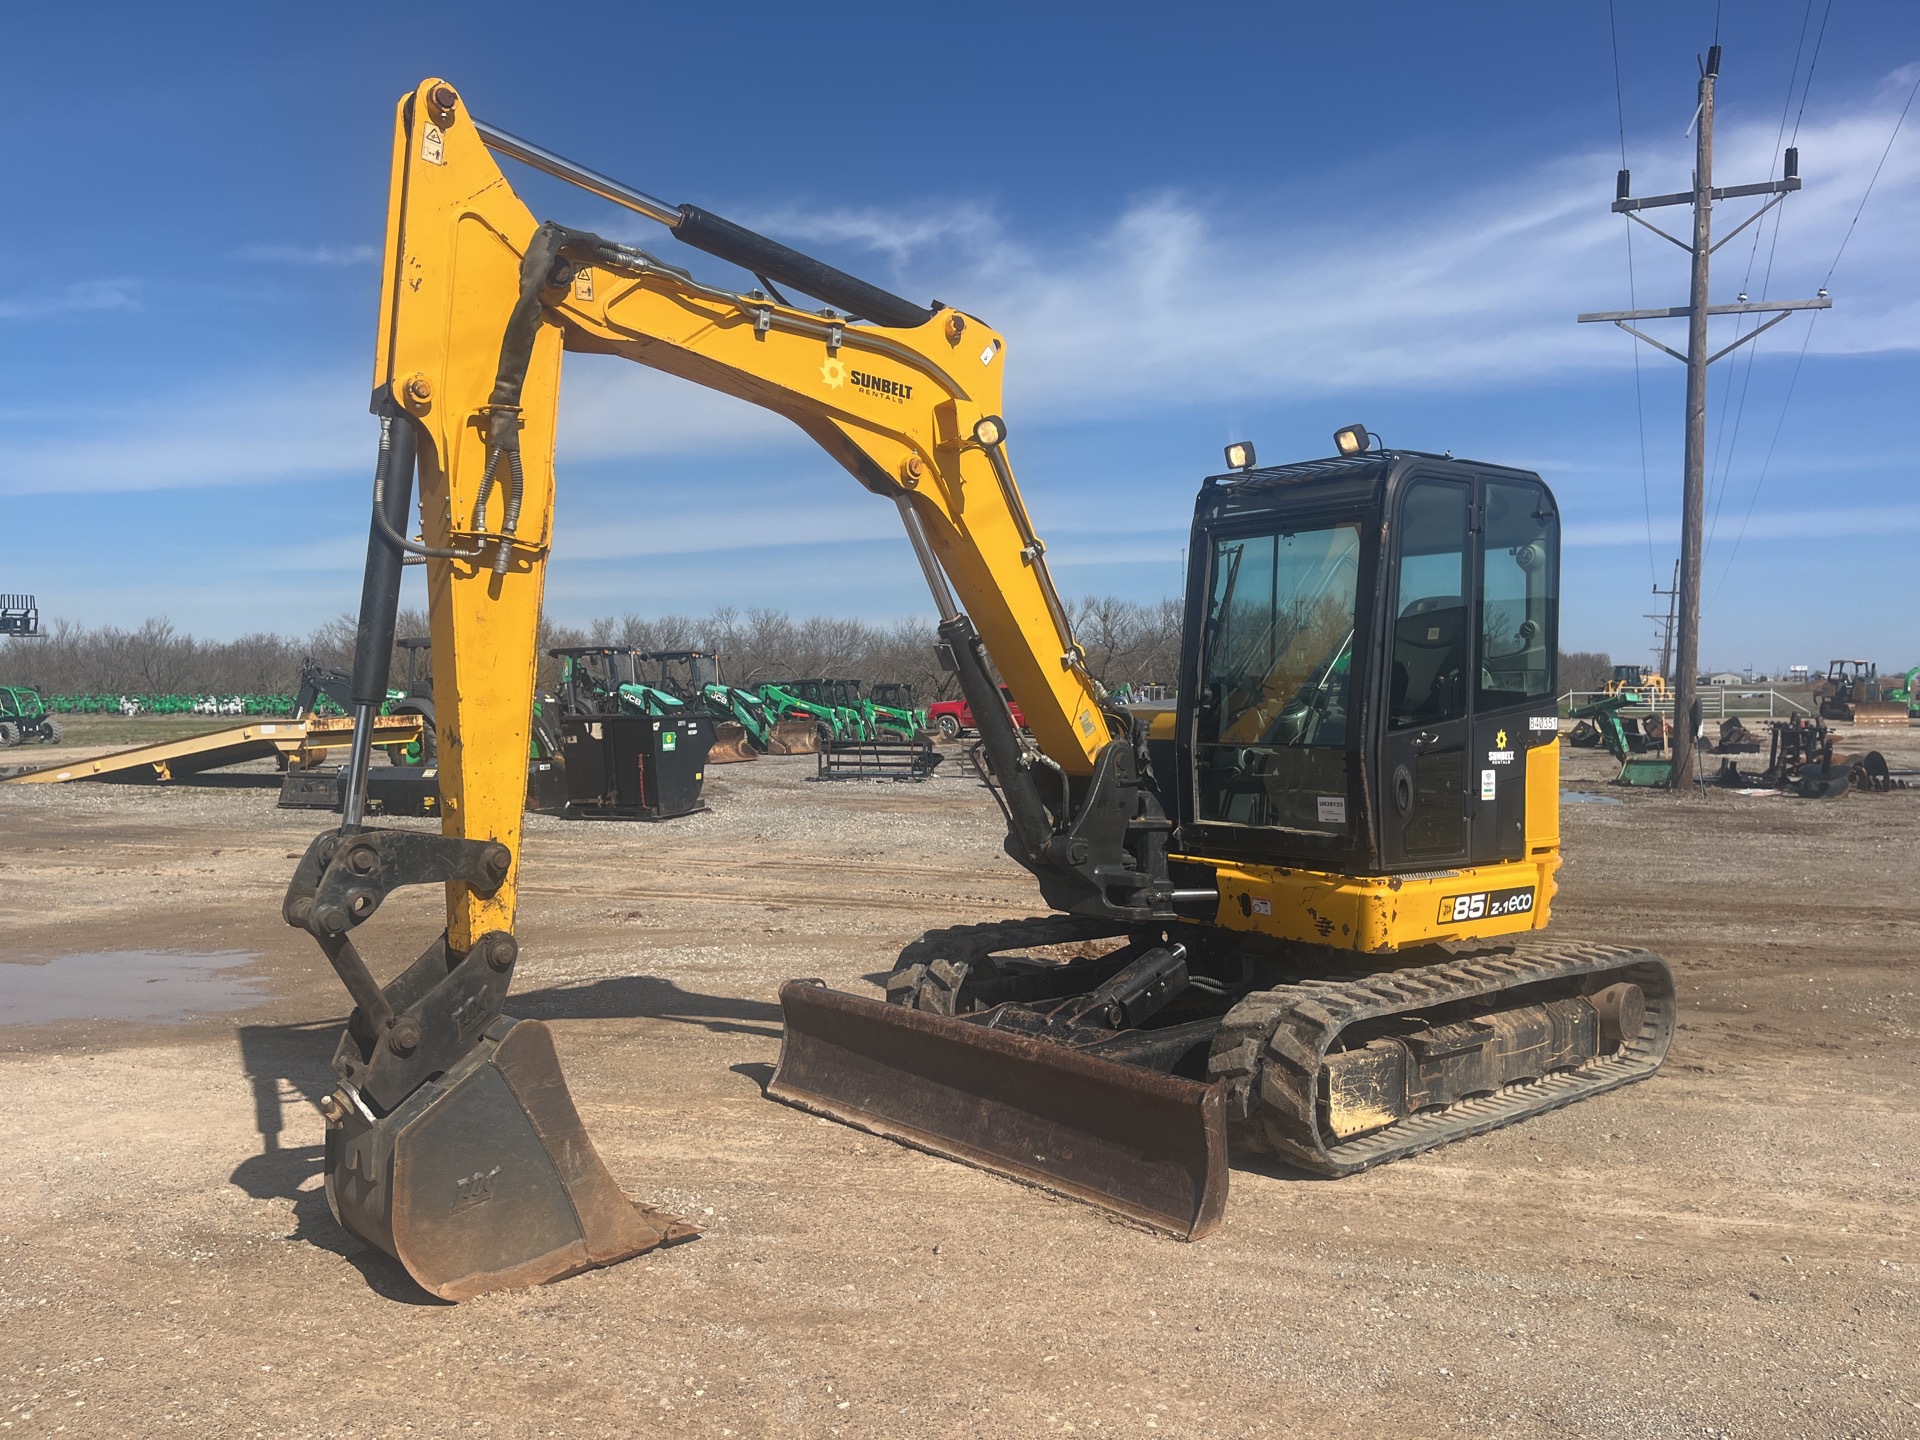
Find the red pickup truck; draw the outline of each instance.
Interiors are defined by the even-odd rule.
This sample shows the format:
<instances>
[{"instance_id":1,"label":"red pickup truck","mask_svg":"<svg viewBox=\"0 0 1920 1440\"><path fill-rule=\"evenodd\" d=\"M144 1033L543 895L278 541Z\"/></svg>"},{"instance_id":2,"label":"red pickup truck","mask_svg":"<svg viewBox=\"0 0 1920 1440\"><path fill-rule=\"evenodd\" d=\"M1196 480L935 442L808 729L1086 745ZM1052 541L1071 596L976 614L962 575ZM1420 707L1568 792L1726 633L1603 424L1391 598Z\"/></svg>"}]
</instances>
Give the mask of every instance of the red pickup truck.
<instances>
[{"instance_id":1,"label":"red pickup truck","mask_svg":"<svg viewBox=\"0 0 1920 1440\"><path fill-rule=\"evenodd\" d=\"M927 709L929 724L948 740L958 739L963 733L977 731L977 725L969 704L963 698L933 702ZM1025 730L1025 720L1019 707L1003 685L1002 694L1006 697L1014 722Z\"/></svg>"}]
</instances>

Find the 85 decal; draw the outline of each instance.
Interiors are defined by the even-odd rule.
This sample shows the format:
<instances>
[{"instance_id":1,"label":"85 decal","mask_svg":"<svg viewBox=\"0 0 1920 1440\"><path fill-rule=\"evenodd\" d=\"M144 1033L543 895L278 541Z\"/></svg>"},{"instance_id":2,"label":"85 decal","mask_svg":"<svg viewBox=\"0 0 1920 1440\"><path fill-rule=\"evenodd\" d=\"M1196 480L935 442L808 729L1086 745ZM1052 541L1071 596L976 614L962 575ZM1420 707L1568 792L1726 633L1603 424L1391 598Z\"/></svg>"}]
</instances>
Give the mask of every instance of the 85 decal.
<instances>
[{"instance_id":1,"label":"85 decal","mask_svg":"<svg viewBox=\"0 0 1920 1440\"><path fill-rule=\"evenodd\" d=\"M1440 902L1438 922L1443 924L1527 914L1533 910L1535 898L1535 887L1517 888L1444 897Z\"/></svg>"}]
</instances>

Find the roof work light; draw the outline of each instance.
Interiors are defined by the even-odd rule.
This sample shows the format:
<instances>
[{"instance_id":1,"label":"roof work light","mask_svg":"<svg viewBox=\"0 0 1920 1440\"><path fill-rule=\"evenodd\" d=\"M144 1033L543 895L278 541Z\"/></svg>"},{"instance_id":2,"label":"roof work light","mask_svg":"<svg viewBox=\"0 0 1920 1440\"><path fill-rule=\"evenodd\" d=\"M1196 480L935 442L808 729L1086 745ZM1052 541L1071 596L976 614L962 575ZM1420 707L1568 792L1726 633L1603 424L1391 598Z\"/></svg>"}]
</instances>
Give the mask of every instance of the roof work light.
<instances>
[{"instance_id":1,"label":"roof work light","mask_svg":"<svg viewBox=\"0 0 1920 1440\"><path fill-rule=\"evenodd\" d=\"M1334 433L1334 441L1339 454L1343 456L1352 456L1366 453L1370 447L1371 438L1367 428L1362 424L1351 424L1337 429Z\"/></svg>"},{"instance_id":2,"label":"roof work light","mask_svg":"<svg viewBox=\"0 0 1920 1440\"><path fill-rule=\"evenodd\" d=\"M1225 459L1229 468L1244 471L1252 468L1256 462L1254 445L1250 442L1234 442L1225 447Z\"/></svg>"}]
</instances>

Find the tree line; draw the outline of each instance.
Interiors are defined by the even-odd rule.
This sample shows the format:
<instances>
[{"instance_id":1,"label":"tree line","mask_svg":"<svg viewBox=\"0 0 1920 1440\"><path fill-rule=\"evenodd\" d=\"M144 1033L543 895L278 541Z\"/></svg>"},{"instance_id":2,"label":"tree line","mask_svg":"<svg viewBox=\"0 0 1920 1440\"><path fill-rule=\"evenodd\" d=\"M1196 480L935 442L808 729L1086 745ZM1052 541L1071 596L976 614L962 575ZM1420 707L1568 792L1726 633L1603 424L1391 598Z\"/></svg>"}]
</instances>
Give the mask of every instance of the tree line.
<instances>
[{"instance_id":1,"label":"tree line","mask_svg":"<svg viewBox=\"0 0 1920 1440\"><path fill-rule=\"evenodd\" d=\"M545 652L564 645L603 644L646 650L700 650L720 653L724 680L749 687L776 680L816 677L911 683L921 703L958 694L954 678L937 663L933 622L908 618L888 624L826 616L798 617L772 608L721 608L706 616L602 617L581 628L542 623L539 640L542 688L558 684L558 666ZM259 632L219 642L181 633L165 618L151 618L134 628L88 628L56 619L40 640L15 642L0 651L0 684L33 685L46 694L183 694L219 696L286 693L296 688L303 658L346 670L352 663L356 623L343 614L301 637ZM1072 622L1094 676L1108 687L1176 682L1184 607L1174 598L1146 604L1110 596L1089 596L1070 602ZM1611 675L1611 659L1604 652L1562 652L1559 690L1601 690ZM398 637L426 635L426 616L410 610L399 617ZM407 675L405 654L396 654L392 684L401 685Z\"/></svg>"},{"instance_id":2,"label":"tree line","mask_svg":"<svg viewBox=\"0 0 1920 1440\"><path fill-rule=\"evenodd\" d=\"M609 645L646 651L691 650L717 652L727 683L752 687L769 681L815 677L911 683L920 702L957 695L957 683L937 662L933 622L913 619L884 623L829 616L797 616L775 609L722 607L707 615L607 616L580 628L542 621L539 632L540 682L545 689L558 684L558 665L546 652L569 645ZM85 627L60 619L50 623L43 638L0 648L0 684L33 685L48 695L261 695L293 692L303 659L346 670L352 663L357 623L344 614L301 636L258 632L229 640L207 640L182 632L164 617L149 618L137 627ZM1070 613L1093 675L1107 685L1174 682L1178 662L1181 604L1171 599L1148 604L1097 595L1071 602ZM426 615L403 610L395 634L400 639L428 634ZM407 675L407 655L396 646L391 683L400 687Z\"/></svg>"}]
</instances>

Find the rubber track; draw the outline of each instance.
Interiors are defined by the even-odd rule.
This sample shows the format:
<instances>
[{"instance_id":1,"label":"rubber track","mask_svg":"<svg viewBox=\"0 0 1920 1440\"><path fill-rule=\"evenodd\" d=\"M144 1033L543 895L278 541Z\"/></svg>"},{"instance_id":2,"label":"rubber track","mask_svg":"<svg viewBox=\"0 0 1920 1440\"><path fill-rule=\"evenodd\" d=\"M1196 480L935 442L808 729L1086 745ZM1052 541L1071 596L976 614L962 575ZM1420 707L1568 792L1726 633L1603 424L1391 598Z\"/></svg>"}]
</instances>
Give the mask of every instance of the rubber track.
<instances>
[{"instance_id":1,"label":"rubber track","mask_svg":"<svg viewBox=\"0 0 1920 1440\"><path fill-rule=\"evenodd\" d=\"M1228 1013L1211 1050L1211 1076L1228 1084L1228 1131L1234 1147L1268 1152L1319 1175L1338 1177L1485 1132L1645 1078L1660 1068L1672 1040L1676 1011L1672 977L1665 963L1650 952L1613 945L1516 946L1429 966L1389 971L1359 980L1308 982L1249 995ZM1641 1033L1607 1057L1435 1111L1414 1115L1376 1132L1330 1144L1319 1124L1319 1077L1326 1055L1343 1031L1358 1023L1538 984L1578 979L1585 993L1622 980L1641 985L1648 1006Z\"/></svg>"}]
</instances>

